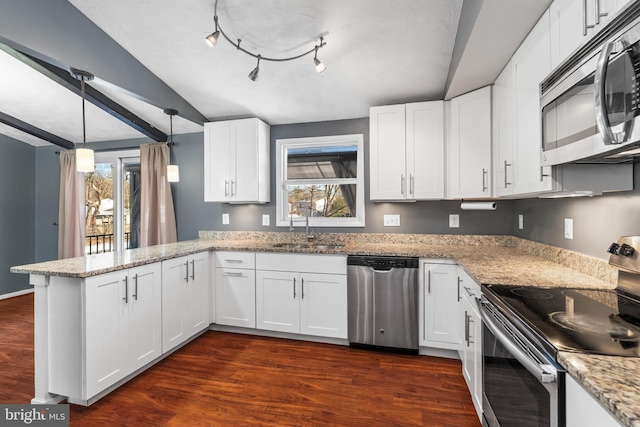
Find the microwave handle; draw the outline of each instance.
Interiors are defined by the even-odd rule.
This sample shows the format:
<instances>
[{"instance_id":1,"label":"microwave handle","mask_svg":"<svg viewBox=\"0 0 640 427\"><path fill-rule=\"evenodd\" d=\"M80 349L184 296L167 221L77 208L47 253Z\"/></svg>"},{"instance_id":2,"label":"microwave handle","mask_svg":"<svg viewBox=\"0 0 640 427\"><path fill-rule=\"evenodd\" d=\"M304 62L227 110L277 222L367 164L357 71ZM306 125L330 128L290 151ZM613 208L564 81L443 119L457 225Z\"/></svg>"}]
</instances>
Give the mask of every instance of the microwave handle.
<instances>
[{"instance_id":1,"label":"microwave handle","mask_svg":"<svg viewBox=\"0 0 640 427\"><path fill-rule=\"evenodd\" d=\"M614 133L612 129L608 118L608 114L606 106L606 77L609 60L611 54L614 46L614 42L608 42L603 45L595 72L594 82L595 88L595 100L596 122L598 131L606 145L619 144L625 141L631 132L633 121L629 121L625 122L622 132Z\"/></svg>"}]
</instances>

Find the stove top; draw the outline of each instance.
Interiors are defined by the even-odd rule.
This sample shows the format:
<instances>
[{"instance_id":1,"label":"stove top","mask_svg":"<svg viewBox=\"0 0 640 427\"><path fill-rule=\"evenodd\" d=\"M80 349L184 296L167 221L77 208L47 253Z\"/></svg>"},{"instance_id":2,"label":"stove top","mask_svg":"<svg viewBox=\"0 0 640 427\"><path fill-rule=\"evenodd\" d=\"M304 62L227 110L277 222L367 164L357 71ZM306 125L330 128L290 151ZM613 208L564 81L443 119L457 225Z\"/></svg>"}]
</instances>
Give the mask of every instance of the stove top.
<instances>
[{"instance_id":1,"label":"stove top","mask_svg":"<svg viewBox=\"0 0 640 427\"><path fill-rule=\"evenodd\" d=\"M529 329L536 339L555 359L557 351L563 351L636 357L640 356L640 302L633 295L620 290L592 290L568 288L545 288L523 287L508 285L484 285L483 294L502 309L509 318Z\"/></svg>"}]
</instances>

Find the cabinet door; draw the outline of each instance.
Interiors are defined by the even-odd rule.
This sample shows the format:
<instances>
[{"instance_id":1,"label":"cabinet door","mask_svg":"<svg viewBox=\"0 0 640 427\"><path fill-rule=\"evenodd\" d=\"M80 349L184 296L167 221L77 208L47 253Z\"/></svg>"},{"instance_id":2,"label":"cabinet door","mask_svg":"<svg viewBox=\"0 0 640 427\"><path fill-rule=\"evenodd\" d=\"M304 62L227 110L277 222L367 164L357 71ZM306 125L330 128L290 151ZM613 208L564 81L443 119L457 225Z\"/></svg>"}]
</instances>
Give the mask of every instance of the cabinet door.
<instances>
[{"instance_id":1,"label":"cabinet door","mask_svg":"<svg viewBox=\"0 0 640 427\"><path fill-rule=\"evenodd\" d=\"M550 52L551 56L551 68L555 68L568 57L575 50L582 44L585 38L583 17L584 11L583 6L584 0L555 0L550 6L549 10L550 16L551 46Z\"/></svg>"},{"instance_id":2,"label":"cabinet door","mask_svg":"<svg viewBox=\"0 0 640 427\"><path fill-rule=\"evenodd\" d=\"M187 335L190 337L201 331L209 327L209 278L209 255L207 251L189 256L189 266L190 272L186 286L186 296L184 309L187 322Z\"/></svg>"},{"instance_id":3,"label":"cabinet door","mask_svg":"<svg viewBox=\"0 0 640 427\"><path fill-rule=\"evenodd\" d=\"M512 62L510 61L505 67L494 83L492 100L493 124L493 148L495 161L493 166L495 179L494 181L495 196L505 196L513 194L513 166L514 162L513 157L514 135L512 106L514 95L512 72Z\"/></svg>"},{"instance_id":4,"label":"cabinet door","mask_svg":"<svg viewBox=\"0 0 640 427\"><path fill-rule=\"evenodd\" d=\"M255 307L256 296L255 293L255 270L216 268L216 324L242 327L255 328L256 324Z\"/></svg>"},{"instance_id":5,"label":"cabinet door","mask_svg":"<svg viewBox=\"0 0 640 427\"><path fill-rule=\"evenodd\" d=\"M437 199L444 199L444 138L443 101L426 102L406 104L406 152L407 198L416 200Z\"/></svg>"},{"instance_id":6,"label":"cabinet door","mask_svg":"<svg viewBox=\"0 0 640 427\"><path fill-rule=\"evenodd\" d=\"M551 72L550 61L549 14L547 11L539 21L520 47L512 59L513 67L513 75L515 123L515 158L513 166L513 194L537 193L552 190L551 167L542 168L540 158L542 137L541 132L541 118L539 84Z\"/></svg>"},{"instance_id":7,"label":"cabinet door","mask_svg":"<svg viewBox=\"0 0 640 427\"><path fill-rule=\"evenodd\" d=\"M205 123L204 128L204 200L208 202L221 202L228 201L230 194L231 176L235 169L232 157L231 131L230 122L226 121Z\"/></svg>"},{"instance_id":8,"label":"cabinet door","mask_svg":"<svg viewBox=\"0 0 640 427\"><path fill-rule=\"evenodd\" d=\"M491 197L491 87L486 87L452 99L449 103L450 110L448 152L448 198L454 198Z\"/></svg>"},{"instance_id":9,"label":"cabinet door","mask_svg":"<svg viewBox=\"0 0 640 427\"><path fill-rule=\"evenodd\" d=\"M260 329L284 332L299 333L300 329L299 302L300 300L300 278L298 273L274 271L264 271L258 270L256 273L256 327Z\"/></svg>"},{"instance_id":10,"label":"cabinet door","mask_svg":"<svg viewBox=\"0 0 640 427\"><path fill-rule=\"evenodd\" d=\"M86 329L85 333L86 345L86 398L90 398L125 377L128 373L128 348L129 342L127 338L128 318L128 306L130 299L127 271L117 271L101 275L89 277L85 280L86 316Z\"/></svg>"},{"instance_id":11,"label":"cabinet door","mask_svg":"<svg viewBox=\"0 0 640 427\"><path fill-rule=\"evenodd\" d=\"M399 105L382 106L370 108L370 200L404 200L407 196L407 180L405 162L406 157L405 144L405 104Z\"/></svg>"},{"instance_id":12,"label":"cabinet door","mask_svg":"<svg viewBox=\"0 0 640 427\"><path fill-rule=\"evenodd\" d=\"M347 294L346 275L321 274L301 273L300 306L300 330L301 334L347 339Z\"/></svg>"},{"instance_id":13,"label":"cabinet door","mask_svg":"<svg viewBox=\"0 0 640 427\"><path fill-rule=\"evenodd\" d=\"M482 326L480 316L475 303L475 296L468 294L465 290L463 298L463 313L464 339L462 345L462 360L463 374L471 395L474 406L481 420L482 414L482 353L481 330Z\"/></svg>"},{"instance_id":14,"label":"cabinet door","mask_svg":"<svg viewBox=\"0 0 640 427\"><path fill-rule=\"evenodd\" d=\"M184 308L186 304L185 297L185 285L189 267L188 258L186 256L162 261L162 306L163 314L162 318L163 352L166 352L183 342L187 339L185 312Z\"/></svg>"},{"instance_id":15,"label":"cabinet door","mask_svg":"<svg viewBox=\"0 0 640 427\"><path fill-rule=\"evenodd\" d=\"M162 308L161 263L155 263L134 268L129 270L129 310L128 333L129 372L133 372L147 364L162 354Z\"/></svg>"},{"instance_id":16,"label":"cabinet door","mask_svg":"<svg viewBox=\"0 0 640 427\"><path fill-rule=\"evenodd\" d=\"M423 281L424 311L422 344L433 347L447 349L457 350L459 345L460 317L460 302L461 296L458 281L458 267L453 264L435 264L423 263Z\"/></svg>"},{"instance_id":17,"label":"cabinet door","mask_svg":"<svg viewBox=\"0 0 640 427\"><path fill-rule=\"evenodd\" d=\"M575 379L566 373L566 427L621 427L623 424L616 419L607 409L578 383Z\"/></svg>"},{"instance_id":18,"label":"cabinet door","mask_svg":"<svg viewBox=\"0 0 640 427\"><path fill-rule=\"evenodd\" d=\"M230 180L230 195L232 201L256 201L259 199L258 194L258 186L260 178L258 165L260 158L260 152L258 148L258 138L257 119L244 119L230 121L231 131L231 137L230 162L232 169Z\"/></svg>"}]
</instances>

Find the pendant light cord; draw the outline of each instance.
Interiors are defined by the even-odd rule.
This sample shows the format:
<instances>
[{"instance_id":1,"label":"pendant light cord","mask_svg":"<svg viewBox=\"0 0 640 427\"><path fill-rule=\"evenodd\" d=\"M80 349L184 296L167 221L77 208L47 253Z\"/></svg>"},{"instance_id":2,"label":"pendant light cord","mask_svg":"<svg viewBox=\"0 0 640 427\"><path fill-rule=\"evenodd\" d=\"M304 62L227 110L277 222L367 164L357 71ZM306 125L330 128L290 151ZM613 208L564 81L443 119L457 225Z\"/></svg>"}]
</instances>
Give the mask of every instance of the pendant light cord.
<instances>
[{"instance_id":1,"label":"pendant light cord","mask_svg":"<svg viewBox=\"0 0 640 427\"><path fill-rule=\"evenodd\" d=\"M86 146L86 132L85 111L85 79L83 75L81 78L82 105L82 109L83 127L83 148L87 147Z\"/></svg>"}]
</instances>

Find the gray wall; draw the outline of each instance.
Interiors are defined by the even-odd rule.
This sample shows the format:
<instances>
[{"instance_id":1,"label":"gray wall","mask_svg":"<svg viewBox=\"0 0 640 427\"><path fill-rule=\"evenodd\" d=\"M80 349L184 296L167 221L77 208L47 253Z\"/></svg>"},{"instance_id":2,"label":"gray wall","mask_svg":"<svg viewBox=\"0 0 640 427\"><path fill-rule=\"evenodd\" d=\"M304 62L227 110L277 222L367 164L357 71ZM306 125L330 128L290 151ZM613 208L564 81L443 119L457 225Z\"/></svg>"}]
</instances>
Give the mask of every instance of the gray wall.
<instances>
[{"instance_id":1,"label":"gray wall","mask_svg":"<svg viewBox=\"0 0 640 427\"><path fill-rule=\"evenodd\" d=\"M514 222L514 235L544 243L569 249L604 259L609 259L605 249L621 235L640 235L640 164L634 164L634 191L629 192L611 193L601 196L590 198L547 199L535 199L515 201L513 206ZM564 238L564 218L574 219L574 240L569 240ZM517 214L524 214L524 230L517 230Z\"/></svg>"},{"instance_id":2,"label":"gray wall","mask_svg":"<svg viewBox=\"0 0 640 427\"><path fill-rule=\"evenodd\" d=\"M35 231L34 222L36 209L35 204L35 183L36 179L35 168L36 148L6 136L0 134L0 148L2 153L0 160L0 228L0 295L28 288L28 276L12 274L8 271L11 266L30 263L34 261L35 247Z\"/></svg>"},{"instance_id":3,"label":"gray wall","mask_svg":"<svg viewBox=\"0 0 640 427\"><path fill-rule=\"evenodd\" d=\"M175 148L174 157L180 168L181 182L175 187L176 209L179 239L184 240L196 238L198 230L209 230L288 231L288 227L275 227L275 146L276 139L307 137L360 133L364 134L365 158L365 198L366 228L317 228L317 232L359 232L476 234L512 234L512 201L499 202L498 210L491 212L482 212L460 211L459 201L435 201L411 203L376 203L369 201L368 183L369 179L369 122L368 118L347 120L271 126L271 168L272 172L271 187L271 203L263 205L232 205L216 203L207 203L203 201L204 189L203 138L202 134L180 135L174 139L179 143ZM401 227L382 227L383 214L401 214ZM452 229L448 228L448 216L451 212L460 214L460 228ZM272 226L261 226L262 214L270 214ZM230 213L230 225L222 225L222 213Z\"/></svg>"}]
</instances>

